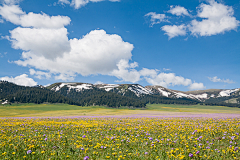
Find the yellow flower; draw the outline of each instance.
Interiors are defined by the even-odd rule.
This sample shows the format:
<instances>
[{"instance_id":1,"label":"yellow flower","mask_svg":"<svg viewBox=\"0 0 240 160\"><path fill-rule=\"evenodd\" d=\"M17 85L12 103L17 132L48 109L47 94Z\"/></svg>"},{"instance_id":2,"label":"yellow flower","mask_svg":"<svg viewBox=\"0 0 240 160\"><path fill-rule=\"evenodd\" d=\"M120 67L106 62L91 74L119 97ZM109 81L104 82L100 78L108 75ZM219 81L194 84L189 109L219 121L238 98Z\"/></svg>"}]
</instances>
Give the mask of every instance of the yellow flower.
<instances>
[{"instance_id":1,"label":"yellow flower","mask_svg":"<svg viewBox=\"0 0 240 160\"><path fill-rule=\"evenodd\" d=\"M17 152L12 152L13 155L17 154L15 153Z\"/></svg>"}]
</instances>

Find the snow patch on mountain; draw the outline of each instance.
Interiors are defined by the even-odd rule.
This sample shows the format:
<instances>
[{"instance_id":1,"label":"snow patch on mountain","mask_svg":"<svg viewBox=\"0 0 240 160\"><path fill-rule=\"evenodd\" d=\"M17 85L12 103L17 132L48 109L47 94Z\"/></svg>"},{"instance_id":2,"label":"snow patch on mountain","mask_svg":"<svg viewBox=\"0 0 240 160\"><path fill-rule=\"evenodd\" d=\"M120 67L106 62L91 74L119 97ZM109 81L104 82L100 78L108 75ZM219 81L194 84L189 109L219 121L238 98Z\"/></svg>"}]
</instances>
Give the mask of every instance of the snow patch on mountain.
<instances>
[{"instance_id":1,"label":"snow patch on mountain","mask_svg":"<svg viewBox=\"0 0 240 160\"><path fill-rule=\"evenodd\" d=\"M238 88L239 89L228 90L224 90L219 93L218 97L222 97L229 96L233 93L239 91L240 89Z\"/></svg>"},{"instance_id":2,"label":"snow patch on mountain","mask_svg":"<svg viewBox=\"0 0 240 160\"><path fill-rule=\"evenodd\" d=\"M104 88L106 92L107 90L107 92L115 88L119 87L119 85L117 84L106 84L103 86L98 88L100 88L100 89Z\"/></svg>"},{"instance_id":3,"label":"snow patch on mountain","mask_svg":"<svg viewBox=\"0 0 240 160\"><path fill-rule=\"evenodd\" d=\"M171 92L164 91L162 88L158 88L158 91L164 96L169 97L167 96L171 95Z\"/></svg>"},{"instance_id":4,"label":"snow patch on mountain","mask_svg":"<svg viewBox=\"0 0 240 160\"><path fill-rule=\"evenodd\" d=\"M79 92L83 90L84 89L92 89L92 84L88 84L84 83L83 84L71 83L61 83L61 84L51 89L52 91L53 89L56 93L58 91L65 86L69 87L68 88L68 92L70 92L71 89L75 89L75 91Z\"/></svg>"},{"instance_id":5,"label":"snow patch on mountain","mask_svg":"<svg viewBox=\"0 0 240 160\"><path fill-rule=\"evenodd\" d=\"M143 94L154 94L152 92L144 87L143 87L140 85L133 85L131 86L127 89L133 92L138 96L142 95Z\"/></svg>"}]
</instances>

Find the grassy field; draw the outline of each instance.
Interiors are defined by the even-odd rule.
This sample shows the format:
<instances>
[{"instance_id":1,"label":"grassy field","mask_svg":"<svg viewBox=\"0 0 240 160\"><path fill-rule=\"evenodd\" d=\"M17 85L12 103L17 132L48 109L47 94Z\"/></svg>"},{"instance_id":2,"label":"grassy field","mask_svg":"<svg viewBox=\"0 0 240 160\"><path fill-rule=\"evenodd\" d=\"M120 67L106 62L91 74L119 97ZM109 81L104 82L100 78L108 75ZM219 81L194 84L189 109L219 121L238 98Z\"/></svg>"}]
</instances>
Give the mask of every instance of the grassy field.
<instances>
[{"instance_id":1,"label":"grassy field","mask_svg":"<svg viewBox=\"0 0 240 160\"><path fill-rule=\"evenodd\" d=\"M236 114L240 114L240 108L235 108L220 106L214 106L192 105L179 105L157 104L150 104L144 109L131 109L124 107L118 109L101 106L92 106L84 107L72 105L62 104L13 104L11 105L4 105L6 106L0 105L0 117L42 117L65 116L93 116L97 115L101 116L106 115L166 115L179 114L180 111L182 115L183 114L199 114L219 113Z\"/></svg>"}]
</instances>

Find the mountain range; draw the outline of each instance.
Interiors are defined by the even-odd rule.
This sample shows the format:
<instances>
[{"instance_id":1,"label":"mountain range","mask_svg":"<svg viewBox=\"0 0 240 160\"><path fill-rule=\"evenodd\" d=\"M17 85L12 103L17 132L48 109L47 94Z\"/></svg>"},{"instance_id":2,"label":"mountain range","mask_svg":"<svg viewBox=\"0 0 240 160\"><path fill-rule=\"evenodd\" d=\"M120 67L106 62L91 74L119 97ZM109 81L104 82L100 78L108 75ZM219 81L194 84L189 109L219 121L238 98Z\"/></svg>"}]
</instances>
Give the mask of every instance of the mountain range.
<instances>
[{"instance_id":1,"label":"mountain range","mask_svg":"<svg viewBox=\"0 0 240 160\"><path fill-rule=\"evenodd\" d=\"M55 83L46 87L40 85L32 87L25 87L25 89L32 90L44 91L49 95L53 94L61 99L60 97L65 98L62 103L68 103L80 105L104 105L112 107L127 106L140 107L144 107L148 103L159 103L182 104L194 104L217 105L223 105L228 106L239 107L240 97L240 88L232 89L213 89L183 92L183 91L172 90L161 86L146 86L144 87L138 84L97 84L83 83L73 82L69 83L61 82L59 83ZM16 101L16 93L21 91L24 87L9 83L10 82L2 81L0 83L0 97L1 103L14 102ZM18 91L11 93L7 94L3 92L4 88L8 84L15 85ZM52 100L44 98L42 102ZM32 97L37 96L37 94L30 96Z\"/></svg>"}]
</instances>

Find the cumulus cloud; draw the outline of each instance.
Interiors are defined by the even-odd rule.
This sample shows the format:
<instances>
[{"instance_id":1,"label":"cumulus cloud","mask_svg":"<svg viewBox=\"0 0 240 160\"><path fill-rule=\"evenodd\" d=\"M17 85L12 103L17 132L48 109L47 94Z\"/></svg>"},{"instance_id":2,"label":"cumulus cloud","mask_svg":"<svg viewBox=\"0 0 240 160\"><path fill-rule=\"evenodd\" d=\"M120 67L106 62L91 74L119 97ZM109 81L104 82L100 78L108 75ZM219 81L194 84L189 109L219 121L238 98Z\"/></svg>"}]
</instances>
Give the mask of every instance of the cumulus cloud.
<instances>
[{"instance_id":1,"label":"cumulus cloud","mask_svg":"<svg viewBox=\"0 0 240 160\"><path fill-rule=\"evenodd\" d=\"M27 74L22 74L22 75L14 77L15 78L11 77L6 77L8 76L4 77L1 77L0 80L3 80L14 83L18 85L27 86L33 86L37 85L37 81L36 83L32 78L29 78Z\"/></svg>"},{"instance_id":2,"label":"cumulus cloud","mask_svg":"<svg viewBox=\"0 0 240 160\"><path fill-rule=\"evenodd\" d=\"M150 18L151 25L149 26L153 26L154 24L158 24L162 22L168 22L167 16L164 14L156 14L156 12L150 12L146 14L145 17L149 17L150 15L151 19Z\"/></svg>"},{"instance_id":3,"label":"cumulus cloud","mask_svg":"<svg viewBox=\"0 0 240 160\"><path fill-rule=\"evenodd\" d=\"M192 83L189 87L188 86L189 90L202 90L206 88L203 83L197 83L196 82Z\"/></svg>"},{"instance_id":4,"label":"cumulus cloud","mask_svg":"<svg viewBox=\"0 0 240 160\"><path fill-rule=\"evenodd\" d=\"M187 9L183 7L179 6L170 6L170 10L167 12L172 14L175 15L180 16L185 15L186 16L190 16L190 14L189 14Z\"/></svg>"},{"instance_id":5,"label":"cumulus cloud","mask_svg":"<svg viewBox=\"0 0 240 160\"><path fill-rule=\"evenodd\" d=\"M189 29L193 35L208 36L215 35L220 33L224 33L226 31L234 30L238 27L240 22L232 15L234 15L234 11L232 7L219 3L216 2L212 0L209 3L211 4L201 4L198 8L198 12L197 16L204 19L201 21L196 20L192 20L191 25L190 23Z\"/></svg>"},{"instance_id":6,"label":"cumulus cloud","mask_svg":"<svg viewBox=\"0 0 240 160\"><path fill-rule=\"evenodd\" d=\"M110 75L115 76L120 79L122 79L122 81L126 81L134 83L139 81L140 80L140 76L141 76L139 72L137 70L133 69L139 65L136 62L132 63L129 64L127 60L122 59L117 65L118 69L113 70L113 72L108 75Z\"/></svg>"},{"instance_id":7,"label":"cumulus cloud","mask_svg":"<svg viewBox=\"0 0 240 160\"><path fill-rule=\"evenodd\" d=\"M43 28L39 29L35 28L23 28L19 27L9 32L11 34L10 38L11 42L12 40L12 47L15 49L19 49L30 52L23 54L23 58L27 59L31 57L31 55L42 56L46 58L47 59L55 59L58 57L62 57L65 52L69 52L71 48L70 47L70 43L68 40L67 34L67 30L66 28L54 29L49 29Z\"/></svg>"},{"instance_id":8,"label":"cumulus cloud","mask_svg":"<svg viewBox=\"0 0 240 160\"><path fill-rule=\"evenodd\" d=\"M30 69L30 71L29 69L30 75L34 75L36 78L41 79L45 79L46 78L47 79L51 78L51 74L49 73L44 72L40 71L35 71L34 69Z\"/></svg>"},{"instance_id":9,"label":"cumulus cloud","mask_svg":"<svg viewBox=\"0 0 240 160\"><path fill-rule=\"evenodd\" d=\"M17 25L21 25L22 27L26 27L45 28L61 28L69 24L70 24L70 18L66 16L51 16L51 17L43 13L39 14L36 14L32 12L30 12L27 14L24 12L22 10L18 5L8 5L4 4L3 6L0 6L0 15L6 20L12 23Z\"/></svg>"},{"instance_id":10,"label":"cumulus cloud","mask_svg":"<svg viewBox=\"0 0 240 160\"><path fill-rule=\"evenodd\" d=\"M237 30L238 27L240 23L240 21L235 18L237 17L234 17L234 11L232 7L233 6L228 6L221 3L219 3L213 0L210 0L206 2L208 4L202 3L197 7L197 15L195 16L191 16L188 11L186 8L179 6L171 6L169 11L166 12L175 15L179 16L186 15L184 16L189 16L193 19L191 21L186 23L187 24L175 25L166 25L160 28L167 33L164 33L169 36L169 40L170 39L177 36L183 36L187 34L187 32L191 33L191 35L196 36L210 36L219 34L224 33L227 31L233 30ZM151 26L152 26L165 20L165 14L157 14L154 12L150 12L149 15L153 16L153 18L151 18ZM159 18L154 18L154 17L158 17Z\"/></svg>"},{"instance_id":11,"label":"cumulus cloud","mask_svg":"<svg viewBox=\"0 0 240 160\"><path fill-rule=\"evenodd\" d=\"M175 25L166 25L161 28L162 30L166 32L165 34L169 36L169 40L170 39L177 36L182 36L186 35L186 26L183 24L179 26Z\"/></svg>"},{"instance_id":12,"label":"cumulus cloud","mask_svg":"<svg viewBox=\"0 0 240 160\"><path fill-rule=\"evenodd\" d=\"M65 75L69 75L67 77L73 76L77 73L86 76L92 74L100 74L107 75L114 70L118 68L117 65L121 59L130 60L132 55L131 52L133 49L133 45L127 42L124 42L120 36L115 34L110 35L103 30L94 30L79 39L74 38L69 40L71 50L68 52L64 52L62 56L57 57L54 59L49 58L49 55L41 54L37 54L33 48L28 52L23 52L22 54L23 60L14 61L19 65L26 66L31 66L43 70L48 70L52 73L58 73L62 75L57 78L59 79ZM43 46L38 43L35 44L39 44L39 47ZM53 46L54 42L51 43Z\"/></svg>"},{"instance_id":13,"label":"cumulus cloud","mask_svg":"<svg viewBox=\"0 0 240 160\"><path fill-rule=\"evenodd\" d=\"M186 86L191 85L192 81L189 79L183 78L185 77L177 76L173 73L163 73L163 72L159 74L155 77L154 78L150 78L146 77L147 82L153 85L159 85L165 87L171 86L180 85Z\"/></svg>"},{"instance_id":14,"label":"cumulus cloud","mask_svg":"<svg viewBox=\"0 0 240 160\"><path fill-rule=\"evenodd\" d=\"M139 65L135 62L133 63L129 63L129 62L125 60L121 60L118 64L118 69L114 70L110 75L115 76L123 82L125 82L123 81L135 83L142 79L145 79L149 84L154 85L159 85L165 87L181 85L188 87L191 90L196 90L203 89L207 88L202 84L204 83L198 83L194 82L194 84L191 79L183 78L185 77L175 75L175 73L163 73L165 72L158 73L159 71L155 69L150 69L144 68L138 71L135 68Z\"/></svg>"},{"instance_id":15,"label":"cumulus cloud","mask_svg":"<svg viewBox=\"0 0 240 160\"><path fill-rule=\"evenodd\" d=\"M229 79L224 80L226 79L221 79L216 76L214 77L208 77L209 80L213 82L221 82L231 84L231 83L235 83L235 82Z\"/></svg>"},{"instance_id":16,"label":"cumulus cloud","mask_svg":"<svg viewBox=\"0 0 240 160\"><path fill-rule=\"evenodd\" d=\"M91 2L97 2L106 1L104 0L72 0L71 2L68 0L58 0L58 3L63 4L69 4L76 9L78 9L82 7ZM120 2L120 0L108 0L111 2Z\"/></svg>"}]
</instances>

